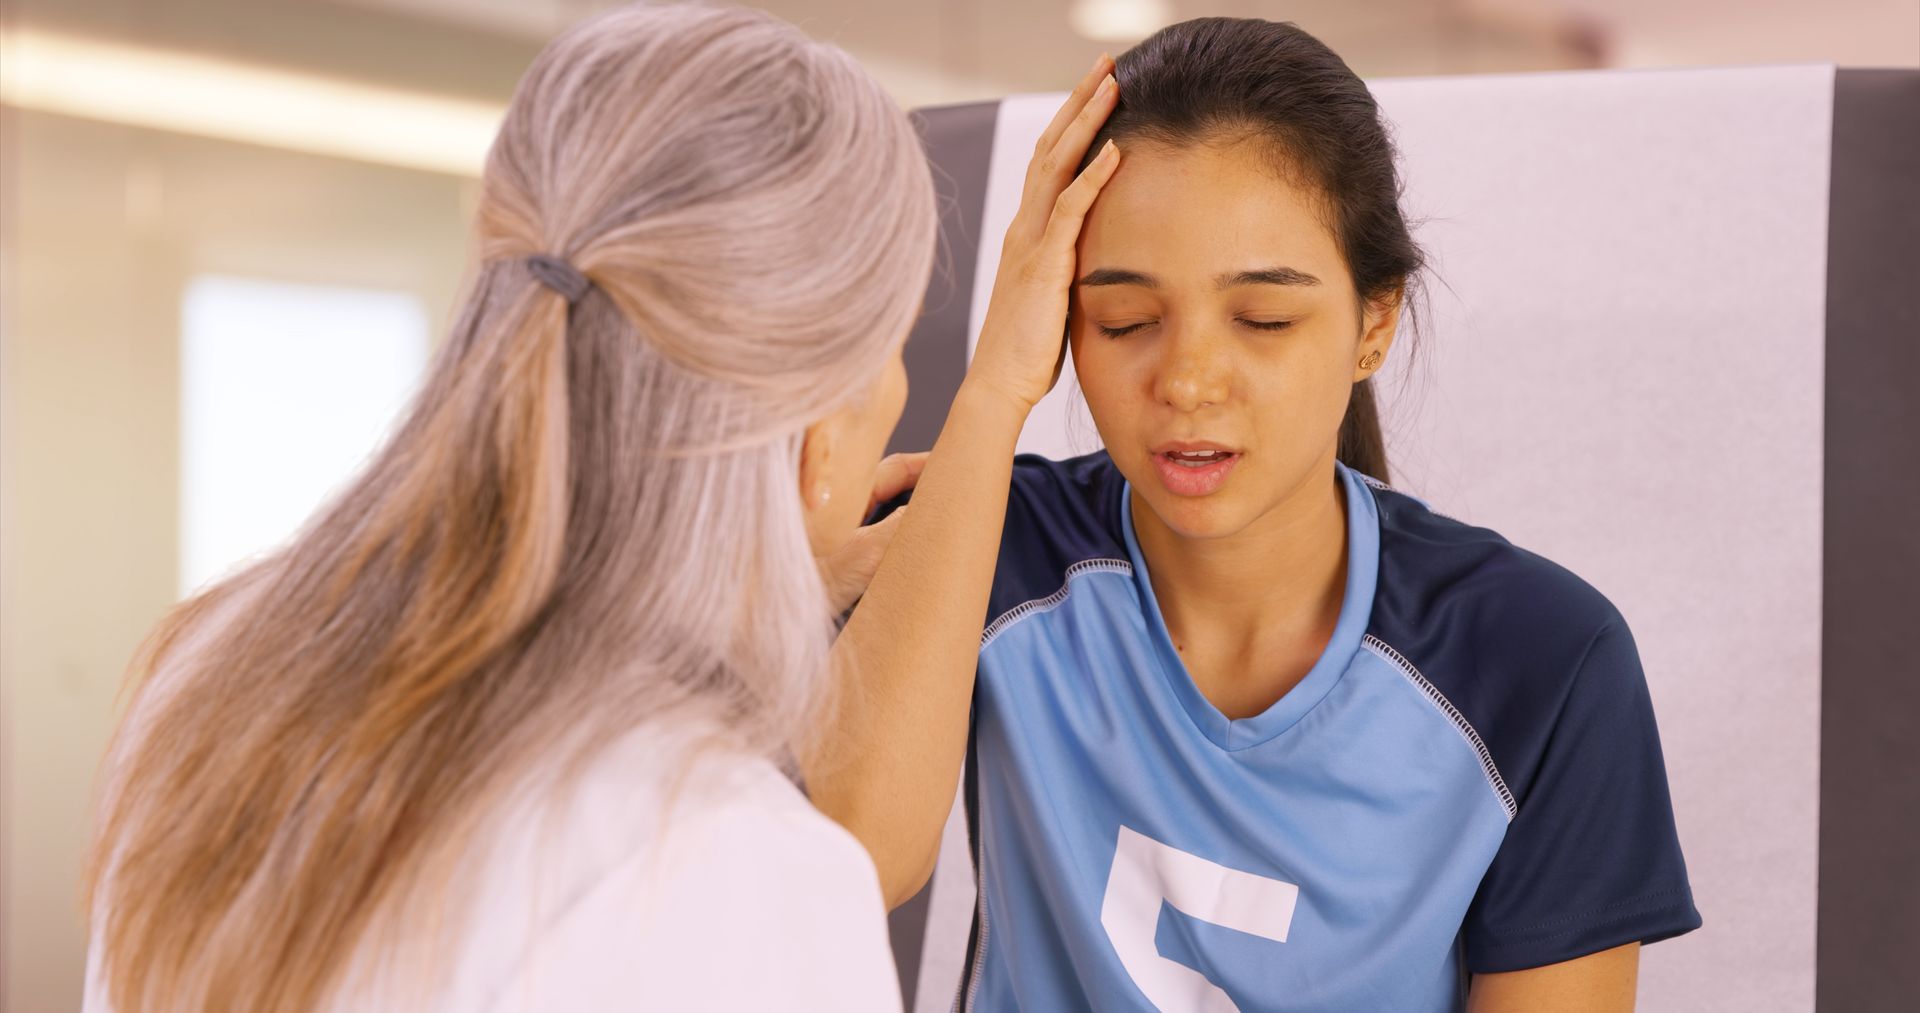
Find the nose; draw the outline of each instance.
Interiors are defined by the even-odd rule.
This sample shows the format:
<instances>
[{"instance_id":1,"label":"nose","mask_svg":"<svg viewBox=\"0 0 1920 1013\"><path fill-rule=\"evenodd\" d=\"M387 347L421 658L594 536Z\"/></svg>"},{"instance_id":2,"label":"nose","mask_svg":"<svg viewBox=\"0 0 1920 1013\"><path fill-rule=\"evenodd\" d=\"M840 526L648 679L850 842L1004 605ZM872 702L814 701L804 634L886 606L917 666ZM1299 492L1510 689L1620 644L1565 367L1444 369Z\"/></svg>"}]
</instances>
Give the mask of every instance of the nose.
<instances>
[{"instance_id":1,"label":"nose","mask_svg":"<svg viewBox=\"0 0 1920 1013\"><path fill-rule=\"evenodd\" d=\"M1202 335L1172 334L1164 345L1164 353L1155 375L1153 392L1155 399L1181 412L1191 412L1225 401L1230 387L1230 371L1225 350L1217 342Z\"/></svg>"}]
</instances>

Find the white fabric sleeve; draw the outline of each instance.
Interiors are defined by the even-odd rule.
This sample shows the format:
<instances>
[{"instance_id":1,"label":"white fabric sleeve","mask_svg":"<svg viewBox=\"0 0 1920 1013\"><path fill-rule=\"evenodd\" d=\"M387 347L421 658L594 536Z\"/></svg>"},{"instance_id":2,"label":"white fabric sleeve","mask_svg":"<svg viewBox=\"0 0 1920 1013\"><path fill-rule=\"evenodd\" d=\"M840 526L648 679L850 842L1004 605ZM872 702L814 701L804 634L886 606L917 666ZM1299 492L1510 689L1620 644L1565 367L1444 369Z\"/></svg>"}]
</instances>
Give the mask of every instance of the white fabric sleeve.
<instances>
[{"instance_id":1,"label":"white fabric sleeve","mask_svg":"<svg viewBox=\"0 0 1920 1013\"><path fill-rule=\"evenodd\" d=\"M613 867L547 928L491 1006L495 1010L772 1010L899 1011L901 1000L877 872L858 840L816 811L769 766L746 790L717 805L682 804L657 847Z\"/></svg>"}]
</instances>

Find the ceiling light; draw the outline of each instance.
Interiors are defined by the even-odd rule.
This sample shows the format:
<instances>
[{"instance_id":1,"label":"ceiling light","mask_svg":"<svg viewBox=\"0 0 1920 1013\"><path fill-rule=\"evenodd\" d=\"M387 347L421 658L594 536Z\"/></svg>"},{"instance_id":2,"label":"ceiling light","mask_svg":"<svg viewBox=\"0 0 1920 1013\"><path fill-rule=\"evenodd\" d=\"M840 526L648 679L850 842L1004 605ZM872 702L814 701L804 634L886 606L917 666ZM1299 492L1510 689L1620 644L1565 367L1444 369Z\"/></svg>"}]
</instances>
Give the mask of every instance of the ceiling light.
<instances>
[{"instance_id":1,"label":"ceiling light","mask_svg":"<svg viewBox=\"0 0 1920 1013\"><path fill-rule=\"evenodd\" d=\"M1069 23L1077 33L1091 40L1105 42L1130 42L1142 39L1172 22L1173 13L1167 0L1076 0L1069 11Z\"/></svg>"},{"instance_id":2,"label":"ceiling light","mask_svg":"<svg viewBox=\"0 0 1920 1013\"><path fill-rule=\"evenodd\" d=\"M0 102L26 109L477 178L505 111L503 106L378 86L218 59L33 31L0 33Z\"/></svg>"}]
</instances>

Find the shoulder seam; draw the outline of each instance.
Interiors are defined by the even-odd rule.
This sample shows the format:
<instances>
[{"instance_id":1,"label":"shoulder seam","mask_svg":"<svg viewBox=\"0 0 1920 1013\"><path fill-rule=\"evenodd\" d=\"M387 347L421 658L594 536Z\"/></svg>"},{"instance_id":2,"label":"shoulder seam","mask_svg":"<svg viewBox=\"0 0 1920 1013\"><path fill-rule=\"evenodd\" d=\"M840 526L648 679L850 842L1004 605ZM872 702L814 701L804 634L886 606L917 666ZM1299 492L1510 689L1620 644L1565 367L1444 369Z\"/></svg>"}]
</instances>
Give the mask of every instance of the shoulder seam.
<instances>
[{"instance_id":1,"label":"shoulder seam","mask_svg":"<svg viewBox=\"0 0 1920 1013\"><path fill-rule=\"evenodd\" d=\"M1388 483L1363 472L1354 471L1364 484L1375 490L1394 493L1412 500L1435 517L1465 525L1467 523L1452 516L1438 511L1426 499L1396 488Z\"/></svg>"},{"instance_id":2,"label":"shoulder seam","mask_svg":"<svg viewBox=\"0 0 1920 1013\"><path fill-rule=\"evenodd\" d=\"M1132 567L1130 561L1108 558L1095 558L1074 563L1065 570L1061 587L1054 593L1045 597L1022 602L998 616L983 631L980 644L982 650L1008 628L1029 616L1052 610L1064 602L1068 596L1072 580L1081 574L1093 572L1113 572L1131 575Z\"/></svg>"},{"instance_id":3,"label":"shoulder seam","mask_svg":"<svg viewBox=\"0 0 1920 1013\"><path fill-rule=\"evenodd\" d=\"M1493 789L1510 823L1517 815L1517 804L1484 742L1466 718L1440 690L1424 677L1412 663L1391 646L1369 632L1363 638L1363 645L1378 656L1392 664L1444 714L1478 755L1486 778Z\"/></svg>"}]
</instances>

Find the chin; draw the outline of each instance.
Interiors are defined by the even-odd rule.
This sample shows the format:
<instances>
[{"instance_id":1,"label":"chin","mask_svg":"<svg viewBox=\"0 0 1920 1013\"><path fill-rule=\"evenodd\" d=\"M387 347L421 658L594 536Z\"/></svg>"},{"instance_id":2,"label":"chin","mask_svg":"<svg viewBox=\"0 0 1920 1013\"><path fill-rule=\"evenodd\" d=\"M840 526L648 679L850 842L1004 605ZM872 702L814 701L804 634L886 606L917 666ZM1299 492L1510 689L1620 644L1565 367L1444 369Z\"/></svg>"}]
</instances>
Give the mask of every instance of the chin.
<instances>
[{"instance_id":1,"label":"chin","mask_svg":"<svg viewBox=\"0 0 1920 1013\"><path fill-rule=\"evenodd\" d=\"M1200 540L1231 536L1245 529L1252 519L1249 511L1231 487L1200 497L1179 496L1137 482L1149 507L1167 528L1184 538Z\"/></svg>"}]
</instances>

